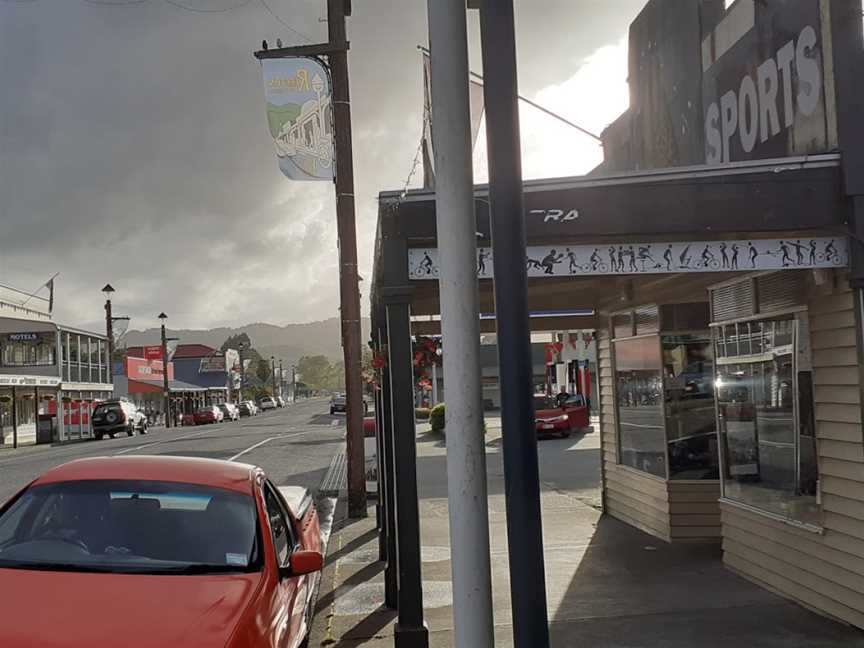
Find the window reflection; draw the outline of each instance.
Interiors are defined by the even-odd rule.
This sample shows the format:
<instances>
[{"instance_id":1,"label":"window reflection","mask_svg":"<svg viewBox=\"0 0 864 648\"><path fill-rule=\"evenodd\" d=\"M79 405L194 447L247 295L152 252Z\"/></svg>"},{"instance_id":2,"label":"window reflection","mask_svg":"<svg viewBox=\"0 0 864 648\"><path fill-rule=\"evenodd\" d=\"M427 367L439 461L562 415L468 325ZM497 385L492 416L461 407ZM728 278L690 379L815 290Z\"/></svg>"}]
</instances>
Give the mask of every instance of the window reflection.
<instances>
[{"instance_id":1,"label":"window reflection","mask_svg":"<svg viewBox=\"0 0 864 648\"><path fill-rule=\"evenodd\" d=\"M663 396L660 345L657 335L614 341L617 403L621 463L661 477L666 477L666 443L663 413Z\"/></svg>"},{"instance_id":2,"label":"window reflection","mask_svg":"<svg viewBox=\"0 0 864 648\"><path fill-rule=\"evenodd\" d=\"M723 488L725 497L802 521L817 522L818 509L815 500L817 478L815 442L812 420L812 390L808 372L796 377L795 356L795 319L790 318L723 326L718 335L717 356L716 396L724 460ZM730 345L730 340L736 340L738 345Z\"/></svg>"},{"instance_id":3,"label":"window reflection","mask_svg":"<svg viewBox=\"0 0 864 648\"><path fill-rule=\"evenodd\" d=\"M669 474L671 479L719 479L713 380L713 358L710 336L707 330L704 334L663 335L662 340L666 426L669 456Z\"/></svg>"}]
</instances>

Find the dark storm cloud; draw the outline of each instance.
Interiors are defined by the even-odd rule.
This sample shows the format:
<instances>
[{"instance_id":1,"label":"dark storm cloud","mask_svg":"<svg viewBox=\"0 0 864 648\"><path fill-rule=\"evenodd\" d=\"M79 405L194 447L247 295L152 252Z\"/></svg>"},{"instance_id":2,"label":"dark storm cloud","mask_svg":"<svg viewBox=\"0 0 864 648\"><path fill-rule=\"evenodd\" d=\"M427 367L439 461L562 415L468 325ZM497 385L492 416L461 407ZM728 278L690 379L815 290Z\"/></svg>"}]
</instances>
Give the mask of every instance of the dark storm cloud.
<instances>
[{"instance_id":1,"label":"dark storm cloud","mask_svg":"<svg viewBox=\"0 0 864 648\"><path fill-rule=\"evenodd\" d=\"M258 1L226 13L185 13L160 0L127 6L99 6L78 0L0 4L0 281L33 288L57 270L59 315L65 321L96 326L101 313L99 288L108 280L117 288L116 299L135 326L148 326L161 309L169 313L175 326L204 326L255 321L303 321L337 315L338 291L332 188L327 184L291 184L278 173L265 125L259 66L250 55L263 37L295 43L303 41L274 21ZM349 25L361 274L369 275L377 192L403 185L420 133L420 63L415 46L426 41L425 1L356 0ZM521 89L528 94L572 76L581 61L595 49L620 37L641 1L523 0L518 6ZM269 0L285 20L314 39L324 39L324 0ZM198 9L230 7L238 0L185 0ZM476 52L476 29L472 29L472 48Z\"/></svg>"}]
</instances>

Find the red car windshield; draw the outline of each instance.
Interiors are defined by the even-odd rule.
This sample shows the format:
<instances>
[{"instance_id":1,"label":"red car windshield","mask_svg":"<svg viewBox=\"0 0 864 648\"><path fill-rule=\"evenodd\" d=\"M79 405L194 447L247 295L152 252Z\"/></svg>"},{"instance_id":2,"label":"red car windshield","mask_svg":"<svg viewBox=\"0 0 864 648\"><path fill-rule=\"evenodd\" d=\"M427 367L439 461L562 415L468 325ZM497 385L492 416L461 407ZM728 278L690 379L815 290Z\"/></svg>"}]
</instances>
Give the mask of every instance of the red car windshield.
<instances>
[{"instance_id":1,"label":"red car windshield","mask_svg":"<svg viewBox=\"0 0 864 648\"><path fill-rule=\"evenodd\" d=\"M547 410L552 409L557 409L558 406L554 399L544 396L534 396L534 407L535 411Z\"/></svg>"},{"instance_id":2,"label":"red car windshield","mask_svg":"<svg viewBox=\"0 0 864 648\"><path fill-rule=\"evenodd\" d=\"M94 480L40 485L28 489L0 514L0 568L65 571L165 574L191 574L258 571L262 565L256 508L253 496L227 490L187 484L147 481Z\"/></svg>"}]
</instances>

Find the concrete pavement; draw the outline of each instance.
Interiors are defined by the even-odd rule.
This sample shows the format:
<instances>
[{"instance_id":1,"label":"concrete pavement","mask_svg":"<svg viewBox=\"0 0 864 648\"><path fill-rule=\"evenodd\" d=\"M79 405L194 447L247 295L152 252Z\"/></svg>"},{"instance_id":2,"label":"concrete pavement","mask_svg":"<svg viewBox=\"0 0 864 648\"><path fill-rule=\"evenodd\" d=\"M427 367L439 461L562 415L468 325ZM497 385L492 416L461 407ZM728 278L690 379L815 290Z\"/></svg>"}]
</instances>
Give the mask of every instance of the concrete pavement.
<instances>
[{"instance_id":1,"label":"concrete pavement","mask_svg":"<svg viewBox=\"0 0 864 648\"><path fill-rule=\"evenodd\" d=\"M817 648L864 648L863 634L821 617L753 585L721 567L719 546L669 545L600 513L599 438L596 432L580 438L540 440L543 521L546 546L546 581L552 645L560 647L661 648L728 648L734 646ZM358 521L337 519L331 541L310 646L371 647L392 646L395 613L383 608L383 564L379 562L374 510L369 518ZM430 630L430 647L453 647L452 628L450 554L446 492L445 439L421 427L417 444L425 616ZM499 431L491 427L487 440L487 454L496 646L512 647L512 637L500 439Z\"/></svg>"}]
</instances>

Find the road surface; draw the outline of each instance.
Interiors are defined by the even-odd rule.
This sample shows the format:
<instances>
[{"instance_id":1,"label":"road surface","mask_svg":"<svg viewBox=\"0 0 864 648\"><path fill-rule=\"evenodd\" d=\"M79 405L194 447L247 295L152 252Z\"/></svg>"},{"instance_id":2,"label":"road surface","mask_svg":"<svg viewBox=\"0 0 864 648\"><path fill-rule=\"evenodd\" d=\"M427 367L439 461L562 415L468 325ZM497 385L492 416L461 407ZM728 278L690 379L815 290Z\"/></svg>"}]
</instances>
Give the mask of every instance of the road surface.
<instances>
[{"instance_id":1,"label":"road surface","mask_svg":"<svg viewBox=\"0 0 864 648\"><path fill-rule=\"evenodd\" d=\"M315 493L328 469L333 456L344 450L345 416L328 416L328 402L321 400L309 400L294 404L285 409L271 410L252 418L244 418L239 422L155 430L148 435L91 441L61 446L37 446L0 452L0 503L4 502L31 480L52 467L78 458L119 455L179 455L234 460L261 466L275 484L305 486Z\"/></svg>"}]
</instances>

